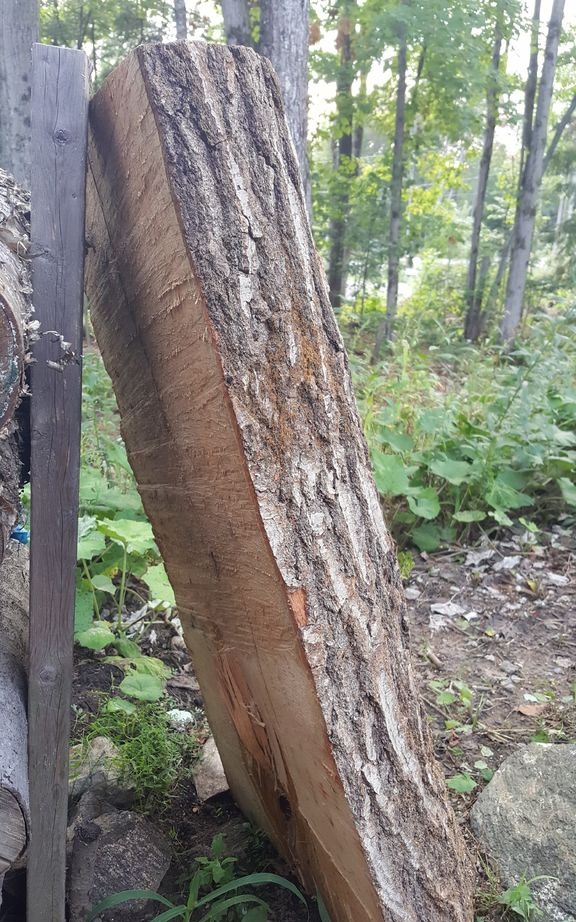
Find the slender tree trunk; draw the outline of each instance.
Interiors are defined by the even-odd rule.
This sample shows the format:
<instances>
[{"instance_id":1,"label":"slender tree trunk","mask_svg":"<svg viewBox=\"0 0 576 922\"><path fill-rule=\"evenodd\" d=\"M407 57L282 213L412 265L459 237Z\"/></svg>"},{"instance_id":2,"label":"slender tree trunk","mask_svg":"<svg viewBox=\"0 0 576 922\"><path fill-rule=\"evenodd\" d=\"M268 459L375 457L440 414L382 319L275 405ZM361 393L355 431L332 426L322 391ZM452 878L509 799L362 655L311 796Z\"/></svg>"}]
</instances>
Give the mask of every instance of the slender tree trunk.
<instances>
[{"instance_id":1,"label":"slender tree trunk","mask_svg":"<svg viewBox=\"0 0 576 922\"><path fill-rule=\"evenodd\" d=\"M383 344L392 338L398 299L400 252L400 240L402 224L402 198L404 167L404 146L406 102L407 40L406 25L401 21L399 47L397 59L397 87L391 187L390 188L390 221L388 239L388 271L386 313L378 328L372 359L377 360ZM410 0L403 0L402 6L410 6Z\"/></svg>"},{"instance_id":2,"label":"slender tree trunk","mask_svg":"<svg viewBox=\"0 0 576 922\"><path fill-rule=\"evenodd\" d=\"M176 37L178 41L186 41L188 37L188 28L187 17L186 0L174 0L174 18L176 29Z\"/></svg>"},{"instance_id":3,"label":"slender tree trunk","mask_svg":"<svg viewBox=\"0 0 576 922\"><path fill-rule=\"evenodd\" d=\"M486 120L482 153L480 163L473 214L471 244L466 287L466 313L464 331L465 339L475 343L481 332L480 314L481 310L481 298L477 289L477 278L481 231L491 162L498 109L498 78L500 65L502 42L501 25L498 20L496 27L487 94Z\"/></svg>"},{"instance_id":4,"label":"slender tree trunk","mask_svg":"<svg viewBox=\"0 0 576 922\"><path fill-rule=\"evenodd\" d=\"M330 223L330 246L328 272L328 280L330 300L334 310L339 311L345 291L346 267L345 263L346 241L346 226L349 210L350 188L353 169L353 124L354 102L352 92L355 70L353 58L352 35L356 0L343 0L338 27L337 45L340 55L336 92L336 119L339 130L335 168L339 175L332 205L333 213Z\"/></svg>"},{"instance_id":5,"label":"slender tree trunk","mask_svg":"<svg viewBox=\"0 0 576 922\"><path fill-rule=\"evenodd\" d=\"M36 0L21 2L17 0L0 0L0 166L13 176L22 185L28 189L30 181L30 105L31 47L38 39L38 9Z\"/></svg>"},{"instance_id":6,"label":"slender tree trunk","mask_svg":"<svg viewBox=\"0 0 576 922\"><path fill-rule=\"evenodd\" d=\"M513 236L504 315L501 328L501 336L504 342L512 341L520 324L540 186L543 173L544 157L548 120L552 96L557 56L564 10L565 0L554 0L548 29L544 59L530 146L524 173L524 179Z\"/></svg>"},{"instance_id":7,"label":"slender tree trunk","mask_svg":"<svg viewBox=\"0 0 576 922\"><path fill-rule=\"evenodd\" d=\"M229 45L239 45L252 46L253 44L251 35L248 2L248 0L219 0L222 10L226 40Z\"/></svg>"},{"instance_id":8,"label":"slender tree trunk","mask_svg":"<svg viewBox=\"0 0 576 922\"><path fill-rule=\"evenodd\" d=\"M260 0L260 34L259 51L271 61L278 76L282 90L286 115L300 168L305 198L309 213L311 209L311 193L307 149L308 72L309 22L309 0L284 0L280 3L276 0Z\"/></svg>"},{"instance_id":9,"label":"slender tree trunk","mask_svg":"<svg viewBox=\"0 0 576 922\"><path fill-rule=\"evenodd\" d=\"M170 575L214 734L234 796L243 809L270 834L310 892L320 891L334 922L470 922L473 890L469 862L421 716L410 661L400 578L372 479L341 340L312 241L275 75L267 62L240 48L179 43L141 47L107 79L91 104L87 283L98 340L117 394L128 453Z\"/></svg>"},{"instance_id":10,"label":"slender tree trunk","mask_svg":"<svg viewBox=\"0 0 576 922\"><path fill-rule=\"evenodd\" d=\"M520 164L518 178L518 189L517 202L519 202L524 179L524 172L528 153L531 147L534 113L538 79L539 44L540 24L541 0L534 0L534 4L531 27L530 53L527 77L525 87Z\"/></svg>"}]
</instances>

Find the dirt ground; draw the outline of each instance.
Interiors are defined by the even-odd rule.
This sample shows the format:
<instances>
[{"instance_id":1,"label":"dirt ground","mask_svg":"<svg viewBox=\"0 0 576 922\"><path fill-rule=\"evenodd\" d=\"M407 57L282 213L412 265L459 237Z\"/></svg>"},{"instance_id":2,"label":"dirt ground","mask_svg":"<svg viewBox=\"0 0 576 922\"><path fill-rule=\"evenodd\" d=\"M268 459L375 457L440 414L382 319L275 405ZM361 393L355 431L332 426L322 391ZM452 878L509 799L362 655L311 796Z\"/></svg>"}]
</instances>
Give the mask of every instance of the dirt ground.
<instances>
[{"instance_id":1,"label":"dirt ground","mask_svg":"<svg viewBox=\"0 0 576 922\"><path fill-rule=\"evenodd\" d=\"M465 776L470 792L449 791L469 841L475 846L468 828L469 807L492 773L519 744L533 740L558 742L576 738L576 538L570 530L557 527L548 534L523 534L483 546L415 557L415 567L405 583L415 671L438 757L448 778ZM162 889L174 896L191 869L194 857L208 854L214 834L224 832L230 852L239 856L239 870L265 869L288 876L288 869L267 844L253 834L226 793L205 804L199 803L191 783L175 793L169 813L163 820L183 848ZM150 627L142 640L143 651L164 659L176 672L168 691L181 708L202 707L202 700L189 659L173 625L159 621ZM77 651L74 693L74 708L94 714L102 692L109 693L123 675L99 656ZM271 921L290 922L314 921L288 893L265 893L272 907Z\"/></svg>"}]
</instances>

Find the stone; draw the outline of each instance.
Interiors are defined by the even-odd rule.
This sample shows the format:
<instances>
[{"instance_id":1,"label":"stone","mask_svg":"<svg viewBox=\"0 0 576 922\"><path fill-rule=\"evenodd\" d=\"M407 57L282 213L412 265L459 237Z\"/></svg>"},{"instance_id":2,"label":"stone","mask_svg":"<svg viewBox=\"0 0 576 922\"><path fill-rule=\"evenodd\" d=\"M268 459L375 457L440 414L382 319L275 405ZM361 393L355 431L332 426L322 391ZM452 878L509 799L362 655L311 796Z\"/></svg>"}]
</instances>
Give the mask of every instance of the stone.
<instances>
[{"instance_id":1,"label":"stone","mask_svg":"<svg viewBox=\"0 0 576 922\"><path fill-rule=\"evenodd\" d=\"M118 749L108 737L100 736L90 741L87 747L81 743L70 748L69 799L73 805L89 790L101 796L118 807L128 806L134 798L134 788L129 779L121 777L118 767Z\"/></svg>"},{"instance_id":2,"label":"stone","mask_svg":"<svg viewBox=\"0 0 576 922\"><path fill-rule=\"evenodd\" d=\"M145 817L128 811L111 810L93 818L86 811L81 819L75 822L70 858L68 899L70 912L70 922L84 922L89 909L106 897L124 890L137 889L157 890L170 866L172 854L168 841ZM103 912L94 922L149 922L159 912L159 904L154 902L130 901Z\"/></svg>"},{"instance_id":3,"label":"stone","mask_svg":"<svg viewBox=\"0 0 576 922\"><path fill-rule=\"evenodd\" d=\"M199 762L193 767L193 779L198 799L202 802L227 791L229 787L214 739L210 737L204 744Z\"/></svg>"},{"instance_id":4,"label":"stone","mask_svg":"<svg viewBox=\"0 0 576 922\"><path fill-rule=\"evenodd\" d=\"M539 922L576 922L576 744L533 744L522 747L505 761L476 801L471 813L472 828L491 857L506 887L514 886L523 876L528 880L541 876L547 878L534 881L531 886L534 897L543 914L538 916Z\"/></svg>"}]
</instances>

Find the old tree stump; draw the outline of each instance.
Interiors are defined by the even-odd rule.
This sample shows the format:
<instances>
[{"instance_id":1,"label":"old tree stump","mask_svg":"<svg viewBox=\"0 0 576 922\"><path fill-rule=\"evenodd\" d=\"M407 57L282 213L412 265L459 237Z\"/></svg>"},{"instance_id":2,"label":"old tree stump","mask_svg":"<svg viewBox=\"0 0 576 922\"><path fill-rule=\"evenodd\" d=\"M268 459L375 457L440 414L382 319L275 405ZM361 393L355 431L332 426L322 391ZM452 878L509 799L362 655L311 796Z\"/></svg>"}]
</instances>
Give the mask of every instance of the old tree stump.
<instances>
[{"instance_id":1,"label":"old tree stump","mask_svg":"<svg viewBox=\"0 0 576 922\"><path fill-rule=\"evenodd\" d=\"M299 173L283 115L279 87L269 63L245 48L175 44L141 47L108 77L91 104L88 206L88 287L97 337L118 398L127 450L173 585L211 723L232 790L241 808L269 834L311 892L320 891L334 922L465 920L471 918L471 870L422 722L411 669L401 587L393 546L385 527L353 398L343 344L329 304L324 275L314 250L301 193Z\"/></svg>"},{"instance_id":2,"label":"old tree stump","mask_svg":"<svg viewBox=\"0 0 576 922\"><path fill-rule=\"evenodd\" d=\"M0 170L0 707L1 721L0 744L0 904L2 876L22 855L26 847L29 827L25 657L27 637L28 587L28 554L22 546L10 538L11 530L18 520L20 509L19 489L21 464L18 441L19 435L15 414L23 391L26 331L30 310L29 270L26 255L28 247L28 199L7 174Z\"/></svg>"}]
</instances>

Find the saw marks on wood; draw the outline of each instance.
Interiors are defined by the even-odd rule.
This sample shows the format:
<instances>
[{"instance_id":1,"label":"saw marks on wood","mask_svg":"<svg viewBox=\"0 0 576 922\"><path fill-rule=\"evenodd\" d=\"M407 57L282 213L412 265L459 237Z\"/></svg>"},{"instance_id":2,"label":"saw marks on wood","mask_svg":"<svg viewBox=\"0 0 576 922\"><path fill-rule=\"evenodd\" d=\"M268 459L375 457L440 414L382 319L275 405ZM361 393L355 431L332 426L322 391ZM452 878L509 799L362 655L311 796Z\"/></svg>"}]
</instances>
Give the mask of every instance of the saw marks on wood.
<instances>
[{"instance_id":1,"label":"saw marks on wood","mask_svg":"<svg viewBox=\"0 0 576 922\"><path fill-rule=\"evenodd\" d=\"M389 537L385 531L353 400L342 342L327 300L324 278L313 249L276 82L268 64L246 49L182 44L142 47L107 79L91 104L88 286L98 340L118 398L129 457L172 582L210 720L231 787L241 807L272 836L312 893L321 890L334 922L469 918L470 886L467 863L421 723L412 683L399 580Z\"/></svg>"}]
</instances>

